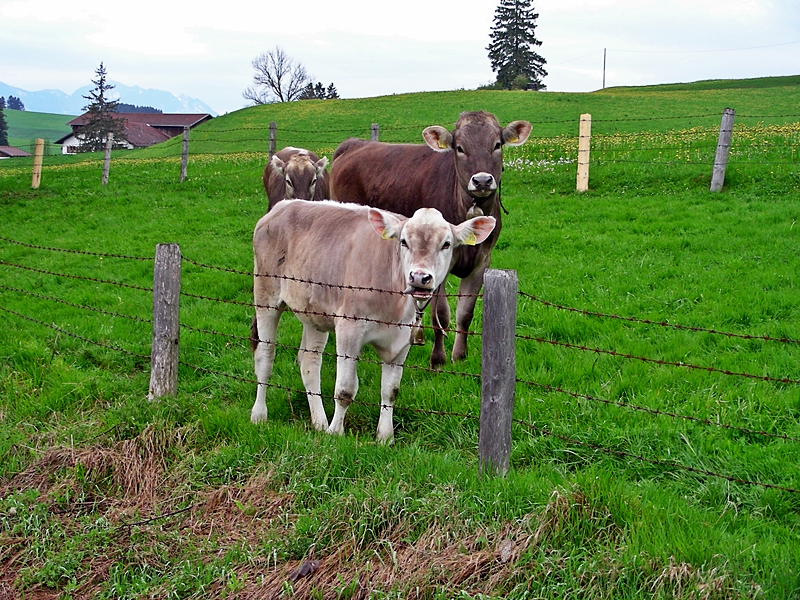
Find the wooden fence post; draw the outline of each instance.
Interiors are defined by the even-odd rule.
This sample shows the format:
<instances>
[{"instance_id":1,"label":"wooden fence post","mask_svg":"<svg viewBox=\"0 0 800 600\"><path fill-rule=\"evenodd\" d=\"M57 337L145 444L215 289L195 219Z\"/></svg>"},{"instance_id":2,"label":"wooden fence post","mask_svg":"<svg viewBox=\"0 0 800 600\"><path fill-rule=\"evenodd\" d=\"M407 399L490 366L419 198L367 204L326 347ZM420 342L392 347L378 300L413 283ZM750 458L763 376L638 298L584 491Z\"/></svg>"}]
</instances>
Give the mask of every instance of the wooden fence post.
<instances>
[{"instance_id":1,"label":"wooden fence post","mask_svg":"<svg viewBox=\"0 0 800 600\"><path fill-rule=\"evenodd\" d=\"M515 344L516 311L518 284L516 272L488 269L484 276L482 352L482 377L481 406L479 426L479 475L504 475L510 470L511 430L516 378Z\"/></svg>"},{"instance_id":2,"label":"wooden fence post","mask_svg":"<svg viewBox=\"0 0 800 600\"><path fill-rule=\"evenodd\" d=\"M379 124L375 123L371 124L371 133L370 137L371 141L379 141Z\"/></svg>"},{"instance_id":3,"label":"wooden fence post","mask_svg":"<svg viewBox=\"0 0 800 600\"><path fill-rule=\"evenodd\" d=\"M44 149L44 140L41 138L37 138L35 143L33 167L32 174L32 183L31 185L32 189L38 189L40 185L42 169Z\"/></svg>"},{"instance_id":4,"label":"wooden fence post","mask_svg":"<svg viewBox=\"0 0 800 600\"><path fill-rule=\"evenodd\" d=\"M182 152L181 163L180 182L182 183L186 181L187 175L188 158L189 142L189 134L190 128L187 126L185 126L183 131Z\"/></svg>"},{"instance_id":5,"label":"wooden fence post","mask_svg":"<svg viewBox=\"0 0 800 600\"><path fill-rule=\"evenodd\" d=\"M587 114L580 115L579 140L577 182L577 192L584 192L588 190L590 149L591 139L591 114Z\"/></svg>"},{"instance_id":6,"label":"wooden fence post","mask_svg":"<svg viewBox=\"0 0 800 600\"><path fill-rule=\"evenodd\" d=\"M179 244L158 244L156 250L154 272L153 327L153 340L151 354L151 373L148 398L151 400L168 395L175 396L177 392L178 358L179 352L179 307L181 276L181 256Z\"/></svg>"},{"instance_id":7,"label":"wooden fence post","mask_svg":"<svg viewBox=\"0 0 800 600\"><path fill-rule=\"evenodd\" d=\"M104 161L102 177L101 182L103 186L108 184L110 165L111 152L113 144L113 133L108 132L106 141Z\"/></svg>"},{"instance_id":8,"label":"wooden fence post","mask_svg":"<svg viewBox=\"0 0 800 600\"><path fill-rule=\"evenodd\" d=\"M269 158L271 159L276 152L277 140L277 123L273 121L269 125Z\"/></svg>"},{"instance_id":9,"label":"wooden fence post","mask_svg":"<svg viewBox=\"0 0 800 600\"><path fill-rule=\"evenodd\" d=\"M725 108L722 116L718 141L710 188L712 192L720 191L723 187L732 135L735 112L733 108Z\"/></svg>"}]
</instances>

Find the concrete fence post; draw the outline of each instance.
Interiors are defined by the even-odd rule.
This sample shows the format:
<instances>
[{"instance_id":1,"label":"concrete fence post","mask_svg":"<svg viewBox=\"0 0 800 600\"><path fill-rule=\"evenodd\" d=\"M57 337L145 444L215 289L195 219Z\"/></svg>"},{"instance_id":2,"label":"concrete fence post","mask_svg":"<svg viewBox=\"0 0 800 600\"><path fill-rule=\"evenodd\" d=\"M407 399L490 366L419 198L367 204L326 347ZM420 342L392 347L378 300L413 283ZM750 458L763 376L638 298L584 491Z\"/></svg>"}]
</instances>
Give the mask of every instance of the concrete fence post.
<instances>
[{"instance_id":1,"label":"concrete fence post","mask_svg":"<svg viewBox=\"0 0 800 600\"><path fill-rule=\"evenodd\" d=\"M148 398L152 400L169 395L174 397L177 393L177 384L179 345L179 306L181 279L181 256L179 244L158 244L156 250L154 272L153 325L153 338L151 354L151 373Z\"/></svg>"},{"instance_id":2,"label":"concrete fence post","mask_svg":"<svg viewBox=\"0 0 800 600\"><path fill-rule=\"evenodd\" d=\"M372 124L371 125L371 133L370 137L371 141L379 141L379 132L380 128L378 123L374 123Z\"/></svg>"},{"instance_id":3,"label":"concrete fence post","mask_svg":"<svg viewBox=\"0 0 800 600\"><path fill-rule=\"evenodd\" d=\"M516 379L515 336L518 281L516 272L488 269L484 274L482 352L482 383L479 428L479 475L505 475L510 468L511 434Z\"/></svg>"}]
</instances>

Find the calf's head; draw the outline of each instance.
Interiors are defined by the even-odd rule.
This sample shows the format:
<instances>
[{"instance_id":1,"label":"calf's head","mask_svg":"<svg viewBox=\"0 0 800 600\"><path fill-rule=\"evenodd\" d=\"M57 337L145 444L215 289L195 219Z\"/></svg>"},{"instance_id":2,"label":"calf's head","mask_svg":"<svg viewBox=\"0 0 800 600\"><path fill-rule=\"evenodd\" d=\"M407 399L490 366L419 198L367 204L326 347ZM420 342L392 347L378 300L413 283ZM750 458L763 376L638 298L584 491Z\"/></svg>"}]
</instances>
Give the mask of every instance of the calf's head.
<instances>
[{"instance_id":1,"label":"calf's head","mask_svg":"<svg viewBox=\"0 0 800 600\"><path fill-rule=\"evenodd\" d=\"M428 145L437 152L453 152L457 177L461 188L474 199L479 202L488 198L497 190L502 172L502 149L503 145L516 146L523 144L529 137L532 127L530 122L522 120L515 121L502 128L494 115L482 111L462 113L452 132L440 126L431 126L423 130L423 137Z\"/></svg>"},{"instance_id":2,"label":"calf's head","mask_svg":"<svg viewBox=\"0 0 800 600\"><path fill-rule=\"evenodd\" d=\"M445 279L449 270L454 249L461 245L473 245L483 242L494 229L496 221L492 216L482 216L467 220L458 225L452 225L446 221L438 210L431 208L421 208L409 219L379 209L370 209L369 218L374 230L385 239L399 239L400 257L406 287L405 291L417 300L424 300L430 298L435 290Z\"/></svg>"},{"instance_id":3,"label":"calf's head","mask_svg":"<svg viewBox=\"0 0 800 600\"><path fill-rule=\"evenodd\" d=\"M313 200L318 179L324 176L328 160L324 157L314 162L308 154L300 152L291 156L286 162L274 154L271 160L271 167L284 178L286 190L285 199L296 199Z\"/></svg>"}]
</instances>

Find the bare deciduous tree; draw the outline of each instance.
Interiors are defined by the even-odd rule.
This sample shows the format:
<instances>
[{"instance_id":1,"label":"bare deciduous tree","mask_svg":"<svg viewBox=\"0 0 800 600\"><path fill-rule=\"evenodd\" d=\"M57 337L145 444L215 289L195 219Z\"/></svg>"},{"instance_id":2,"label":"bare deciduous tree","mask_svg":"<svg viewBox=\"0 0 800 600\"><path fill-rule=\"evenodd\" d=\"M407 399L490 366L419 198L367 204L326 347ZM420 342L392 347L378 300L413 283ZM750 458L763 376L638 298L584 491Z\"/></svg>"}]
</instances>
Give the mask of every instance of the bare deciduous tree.
<instances>
[{"instance_id":1,"label":"bare deciduous tree","mask_svg":"<svg viewBox=\"0 0 800 600\"><path fill-rule=\"evenodd\" d=\"M295 63L278 45L275 48L259 55L252 61L252 65L256 72L253 78L254 85L243 92L243 97L255 104L264 104L278 102L288 102L297 100L311 80L304 66L300 63Z\"/></svg>"}]
</instances>

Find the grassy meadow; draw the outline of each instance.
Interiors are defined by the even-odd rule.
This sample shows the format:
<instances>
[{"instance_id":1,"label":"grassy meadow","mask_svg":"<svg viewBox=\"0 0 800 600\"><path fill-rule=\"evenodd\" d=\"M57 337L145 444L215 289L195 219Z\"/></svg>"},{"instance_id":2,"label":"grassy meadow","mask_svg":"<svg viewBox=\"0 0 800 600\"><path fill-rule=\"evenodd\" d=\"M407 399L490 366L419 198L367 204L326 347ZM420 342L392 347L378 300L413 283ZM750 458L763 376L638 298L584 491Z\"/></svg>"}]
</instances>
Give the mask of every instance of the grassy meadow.
<instances>
[{"instance_id":1,"label":"grassy meadow","mask_svg":"<svg viewBox=\"0 0 800 600\"><path fill-rule=\"evenodd\" d=\"M54 141L71 132L71 127L65 125L75 116L5 109L4 113L8 126L8 132L9 144L20 148L33 154L36 139L41 138L45 140L46 153L55 154L61 151L52 145Z\"/></svg>"},{"instance_id":2,"label":"grassy meadow","mask_svg":"<svg viewBox=\"0 0 800 600\"><path fill-rule=\"evenodd\" d=\"M179 183L180 139L136 152L115 153L108 186L101 186L101 156L47 156L40 189L30 190L30 159L0 161L0 308L5 326L0 335L0 597L107 598L796 598L800 592L800 223L800 77L609 89L589 94L459 91L258 106L219 117L192 131L188 181ZM284 315L265 426L249 424L255 386L247 338L252 314L252 229L267 207L260 176L267 158L269 122L278 123L278 145L304 146L327 155L347 136L369 137L370 123L378 123L383 141L416 141L427 124L452 125L462 110L493 111L502 123L523 118L534 123L534 137L522 147L505 150L503 230L491 266L518 272L517 379L511 470L505 478L479 478L477 452L480 393L480 336L471 336L469 358L435 373L427 369L430 346L411 348L398 398L393 445L375 444L380 367L369 349L359 365L360 387L340 439L313 432L295 356L301 331L295 318ZM148 402L154 245L179 242L183 256L179 396ZM721 113L726 106L737 112L726 184L721 194L708 192ZM590 192L575 193L578 117L593 114ZM329 343L323 369L323 395L331 414L335 359ZM480 333L480 304L472 330Z\"/></svg>"}]
</instances>

